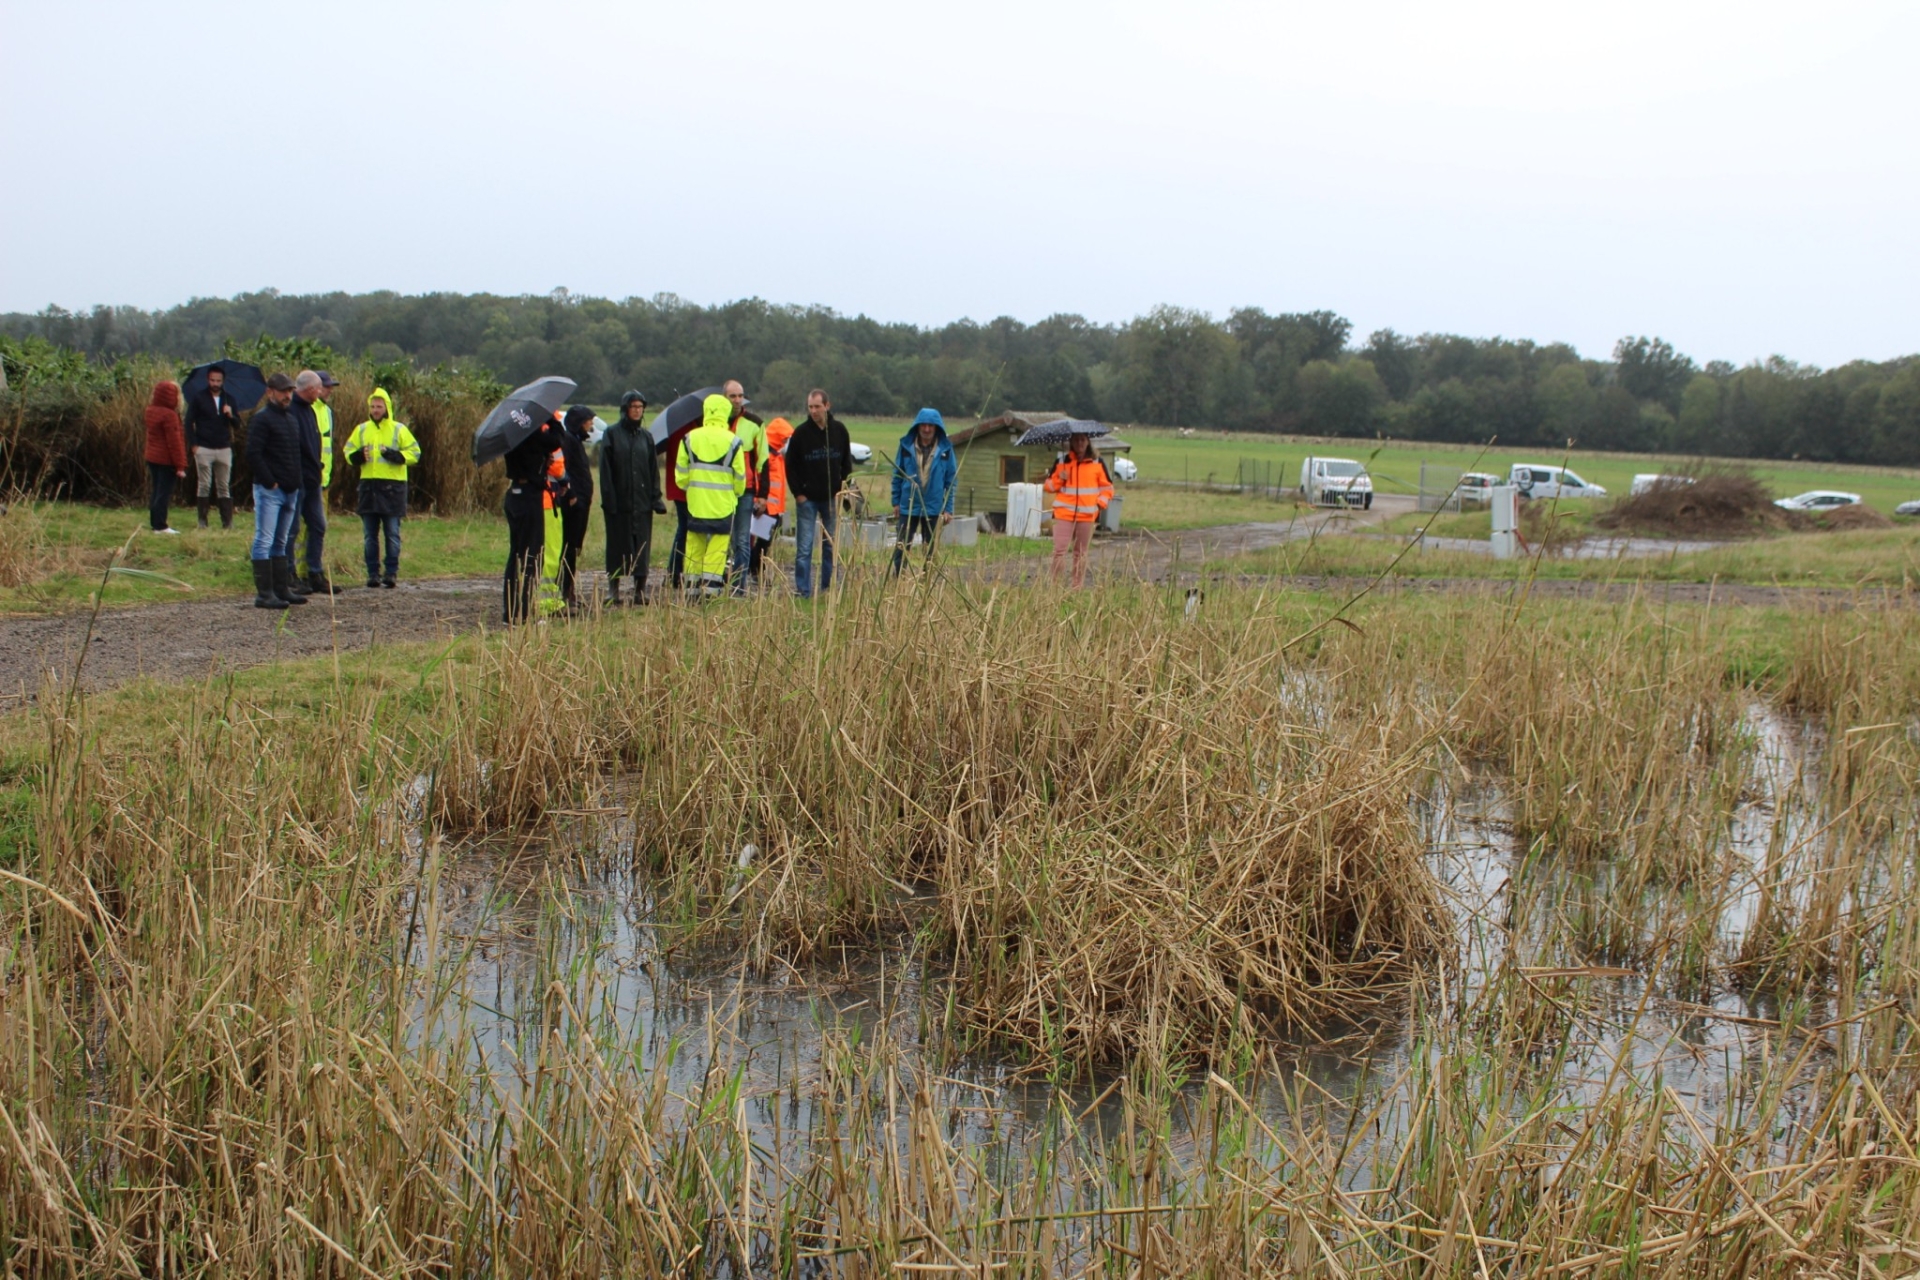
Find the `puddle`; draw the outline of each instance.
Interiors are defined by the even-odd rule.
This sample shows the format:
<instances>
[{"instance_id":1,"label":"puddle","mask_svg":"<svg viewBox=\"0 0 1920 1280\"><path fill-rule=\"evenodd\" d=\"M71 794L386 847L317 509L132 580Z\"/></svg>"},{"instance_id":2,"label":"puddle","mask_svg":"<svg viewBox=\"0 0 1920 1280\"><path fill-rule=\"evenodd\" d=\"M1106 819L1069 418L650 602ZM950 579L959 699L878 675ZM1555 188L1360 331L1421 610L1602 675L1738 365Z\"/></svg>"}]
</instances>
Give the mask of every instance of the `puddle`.
<instances>
[{"instance_id":1,"label":"puddle","mask_svg":"<svg viewBox=\"0 0 1920 1280\"><path fill-rule=\"evenodd\" d=\"M583 818L568 837L516 851L483 845L448 854L413 923L412 956L421 978L411 1038L457 1054L511 1106L544 1035L563 1021L587 1026L610 1068L661 1081L684 1115L721 1074L738 1085L739 1118L777 1180L812 1131L821 1087L848 1046L896 1046L900 1081L936 1096L953 1143L994 1149L994 1160L1013 1160L1068 1115L1102 1142L1124 1121L1111 1076L1058 1087L1010 1062L940 1056L923 1039L941 1007L940 974L912 953L909 939L807 968L750 972L726 954L676 952L671 936L655 926L647 884L625 872L585 868L630 865L630 822L613 811ZM1551 1091L1566 1107L1583 1110L1605 1095L1670 1088L1709 1131L1761 1103L1749 1091L1782 1044L1777 1010L1719 986L1689 1000L1633 971L1567 955L1568 935L1538 914L1577 901L1609 905L1639 929L1663 929L1679 888L1656 888L1646 903L1621 903L1608 865L1573 866L1518 846L1498 784L1438 784L1412 804L1458 931L1457 964L1424 998L1429 1007L1468 1009L1496 983L1526 982L1563 1004L1574 1027ZM1315 1121L1337 1137L1351 1116L1364 1116L1368 1132L1349 1146L1343 1175L1352 1187L1369 1186L1376 1156L1401 1148L1416 1103L1409 1081L1432 1069L1437 1048L1402 1001L1341 1027L1294 1034L1269 1048L1274 1069L1248 1088L1253 1107L1272 1128L1283 1131L1301 1099L1311 1097ZM1713 888L1715 966L1737 954L1755 923L1768 867L1819 847L1820 823L1810 800L1819 735L1757 706L1745 722L1753 741L1751 775L1724 833L1724 882ZM1784 1147L1797 1114L1815 1103L1789 1092L1774 1139ZM1176 1151L1192 1136L1178 1115L1169 1122ZM1305 683L1292 694L1311 703Z\"/></svg>"}]
</instances>

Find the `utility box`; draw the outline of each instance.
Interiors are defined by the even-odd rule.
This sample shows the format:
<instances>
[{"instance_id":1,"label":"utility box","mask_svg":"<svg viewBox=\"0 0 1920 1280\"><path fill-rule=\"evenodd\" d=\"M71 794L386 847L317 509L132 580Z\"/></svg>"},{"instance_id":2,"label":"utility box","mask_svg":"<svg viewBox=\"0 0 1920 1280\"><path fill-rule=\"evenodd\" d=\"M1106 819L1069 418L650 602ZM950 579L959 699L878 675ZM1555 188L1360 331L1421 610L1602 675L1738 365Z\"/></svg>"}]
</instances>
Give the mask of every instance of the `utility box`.
<instances>
[{"instance_id":1,"label":"utility box","mask_svg":"<svg viewBox=\"0 0 1920 1280\"><path fill-rule=\"evenodd\" d=\"M1108 506L1100 514L1097 527L1100 531L1111 533L1119 533L1121 529L1122 507L1123 497L1116 495L1111 498Z\"/></svg>"},{"instance_id":2,"label":"utility box","mask_svg":"<svg viewBox=\"0 0 1920 1280\"><path fill-rule=\"evenodd\" d=\"M1519 546L1517 527L1518 492L1515 486L1508 484L1497 484L1490 488L1491 533L1492 553L1496 559L1510 559L1518 554Z\"/></svg>"},{"instance_id":3,"label":"utility box","mask_svg":"<svg viewBox=\"0 0 1920 1280\"><path fill-rule=\"evenodd\" d=\"M1036 539L1041 537L1043 489L1041 485L1023 483L1007 485L1008 504L1005 531L1008 536Z\"/></svg>"}]
</instances>

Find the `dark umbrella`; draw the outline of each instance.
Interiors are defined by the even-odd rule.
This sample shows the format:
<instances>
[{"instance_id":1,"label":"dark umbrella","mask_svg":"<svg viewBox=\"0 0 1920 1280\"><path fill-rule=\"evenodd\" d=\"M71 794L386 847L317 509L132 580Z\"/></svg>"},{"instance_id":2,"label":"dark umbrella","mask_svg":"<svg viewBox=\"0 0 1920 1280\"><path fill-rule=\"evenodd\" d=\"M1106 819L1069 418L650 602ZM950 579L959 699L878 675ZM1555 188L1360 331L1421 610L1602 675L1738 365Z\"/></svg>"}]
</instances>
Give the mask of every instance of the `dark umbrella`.
<instances>
[{"instance_id":1,"label":"dark umbrella","mask_svg":"<svg viewBox=\"0 0 1920 1280\"><path fill-rule=\"evenodd\" d=\"M514 390L491 411L476 430L471 455L477 465L483 465L504 455L536 432L577 389L576 382L562 377L549 375Z\"/></svg>"},{"instance_id":2,"label":"dark umbrella","mask_svg":"<svg viewBox=\"0 0 1920 1280\"><path fill-rule=\"evenodd\" d=\"M237 411L245 412L256 406L265 395L266 387L265 378L258 366L231 359L223 359L193 367L182 383L182 399L207 389L209 371L220 370L225 376L223 392Z\"/></svg>"},{"instance_id":3,"label":"dark umbrella","mask_svg":"<svg viewBox=\"0 0 1920 1280\"><path fill-rule=\"evenodd\" d=\"M1065 444L1072 435L1081 434L1095 437L1110 434L1112 429L1097 421L1062 418L1040 424L1031 428L1015 442L1016 446Z\"/></svg>"},{"instance_id":4,"label":"dark umbrella","mask_svg":"<svg viewBox=\"0 0 1920 1280\"><path fill-rule=\"evenodd\" d=\"M656 445L663 444L673 432L701 420L704 400L710 395L721 394L720 386L712 386L680 396L667 405L656 417L650 425L650 433Z\"/></svg>"}]
</instances>

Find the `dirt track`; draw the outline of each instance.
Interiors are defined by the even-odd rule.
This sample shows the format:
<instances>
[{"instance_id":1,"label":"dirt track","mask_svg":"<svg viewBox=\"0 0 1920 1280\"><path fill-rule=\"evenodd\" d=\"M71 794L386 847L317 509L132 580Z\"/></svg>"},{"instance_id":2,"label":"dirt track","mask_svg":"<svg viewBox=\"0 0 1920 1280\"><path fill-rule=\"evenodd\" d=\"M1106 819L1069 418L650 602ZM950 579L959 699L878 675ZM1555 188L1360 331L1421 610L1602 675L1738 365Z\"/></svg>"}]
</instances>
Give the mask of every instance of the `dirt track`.
<instances>
[{"instance_id":1,"label":"dirt track","mask_svg":"<svg viewBox=\"0 0 1920 1280\"><path fill-rule=\"evenodd\" d=\"M354 652L387 641L429 641L499 624L499 581L484 579L404 583L392 592L350 588L329 603L323 596L283 613L254 610L248 597L226 597L103 610L92 626L86 612L44 617L0 617L0 712L23 706L49 684L64 689L78 668L82 688L99 690L145 676L163 680L189 679L282 659ZM1312 536L1331 517L1321 516L1298 521L1224 526L1172 535L1137 535L1099 544L1095 553L1107 569L1161 582L1172 572L1197 582L1196 568L1207 561ZM1533 598L1623 600L1637 595L1656 602L1825 609L1854 607L1862 603L1913 603L1899 593L1678 583L1609 583L1542 579L1530 585ZM1508 597L1509 583L1476 579L1396 578L1377 587L1379 594L1479 594ZM1359 591L1368 584L1362 579L1237 577L1225 580L1340 593ZM1038 558L981 564L970 573L995 582L1026 581L1046 573L1046 561ZM589 591L599 575L588 575Z\"/></svg>"}]
</instances>

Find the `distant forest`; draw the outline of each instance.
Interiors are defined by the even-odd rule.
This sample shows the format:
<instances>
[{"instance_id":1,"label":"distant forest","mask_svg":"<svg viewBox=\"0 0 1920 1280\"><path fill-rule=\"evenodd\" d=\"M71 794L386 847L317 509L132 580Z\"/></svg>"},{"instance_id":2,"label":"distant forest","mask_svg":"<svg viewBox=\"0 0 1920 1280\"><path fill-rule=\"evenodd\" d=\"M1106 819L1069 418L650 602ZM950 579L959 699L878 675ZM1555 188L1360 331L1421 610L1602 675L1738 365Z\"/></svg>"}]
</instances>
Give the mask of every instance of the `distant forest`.
<instances>
[{"instance_id":1,"label":"distant forest","mask_svg":"<svg viewBox=\"0 0 1920 1280\"><path fill-rule=\"evenodd\" d=\"M304 338L373 361L484 370L511 384L557 372L579 381L584 398L607 403L634 386L655 400L735 376L763 408L795 411L812 385L826 386L843 414L898 415L928 404L960 418L1021 406L1113 421L1331 435L1548 446L1574 441L1583 448L1920 465L1920 356L1820 370L1779 357L1746 366L1696 362L1657 337L1623 337L1607 359L1587 359L1566 344L1379 330L1358 341L1349 321L1329 311L1277 314L1247 307L1222 318L1170 306L1115 326L1059 314L1030 325L1007 317L924 328L751 299L703 307L670 295L614 301L557 291L543 296L358 294L284 295L272 290L151 311L120 307L0 315L0 336L43 339L104 363L141 355L186 361L208 358L228 340Z\"/></svg>"}]
</instances>

